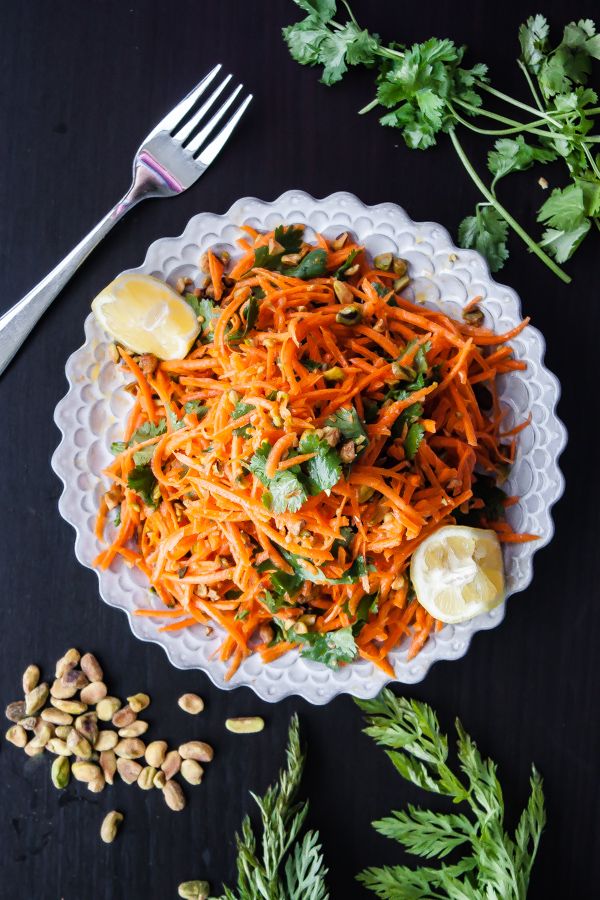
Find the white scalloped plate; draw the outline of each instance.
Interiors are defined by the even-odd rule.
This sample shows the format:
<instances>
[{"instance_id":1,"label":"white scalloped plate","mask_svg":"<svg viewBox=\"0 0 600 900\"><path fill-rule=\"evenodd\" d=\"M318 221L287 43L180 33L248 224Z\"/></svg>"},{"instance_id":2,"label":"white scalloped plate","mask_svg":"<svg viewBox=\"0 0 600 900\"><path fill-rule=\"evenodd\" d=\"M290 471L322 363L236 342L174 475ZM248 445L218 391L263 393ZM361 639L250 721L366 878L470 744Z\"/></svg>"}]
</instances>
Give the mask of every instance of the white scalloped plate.
<instances>
[{"instance_id":1,"label":"white scalloped plate","mask_svg":"<svg viewBox=\"0 0 600 900\"><path fill-rule=\"evenodd\" d=\"M330 236L350 229L371 255L389 250L409 260L414 298L457 317L465 303L476 295L483 296L487 323L499 333L509 330L521 319L520 300L514 291L493 281L481 255L454 247L446 230L434 223L414 223L399 206L387 203L369 207L349 193L337 193L319 200L301 191L289 191L271 203L252 198L239 199L224 216L202 213L191 219L181 236L153 242L142 265L137 270L174 283L180 275L198 278L198 257L211 246L226 247L234 254L240 225L246 223L260 229L270 229L281 222L301 222ZM76 531L75 553L81 563L89 567L101 548L93 533L94 516L104 487L101 471L110 462L109 442L119 439L131 398L122 388L123 378L107 355L108 339L90 314L85 323L85 344L70 356L65 369L70 388L55 410L55 421L63 435L51 463L64 485L58 509ZM102 600L127 612L131 629L139 639L161 643L175 667L205 670L216 686L227 689L246 684L265 700L274 702L294 693L321 705L343 691L365 699L374 696L389 679L370 663L362 660L335 671L290 653L265 667L256 654L245 661L230 682L225 681L226 665L214 656L222 638L216 630L209 638L201 625L181 632L160 633L152 619L133 616L135 610L155 603L142 575L118 560L109 571L97 572ZM559 395L559 382L543 365L544 341L539 331L529 325L512 343L518 356L528 361L528 370L505 377L500 394L510 422L522 421L531 411L533 424L522 433L507 490L522 498L508 513L513 528L541 535L538 542L504 547L508 595L524 589L531 582L533 553L551 540L553 529L550 509L564 491L557 460L566 443L566 430L554 411ZM436 660L462 658L474 633L496 627L504 617L504 604L493 611L456 626L447 625L430 639L416 659L407 661L407 640L391 654L398 682L418 683Z\"/></svg>"}]
</instances>

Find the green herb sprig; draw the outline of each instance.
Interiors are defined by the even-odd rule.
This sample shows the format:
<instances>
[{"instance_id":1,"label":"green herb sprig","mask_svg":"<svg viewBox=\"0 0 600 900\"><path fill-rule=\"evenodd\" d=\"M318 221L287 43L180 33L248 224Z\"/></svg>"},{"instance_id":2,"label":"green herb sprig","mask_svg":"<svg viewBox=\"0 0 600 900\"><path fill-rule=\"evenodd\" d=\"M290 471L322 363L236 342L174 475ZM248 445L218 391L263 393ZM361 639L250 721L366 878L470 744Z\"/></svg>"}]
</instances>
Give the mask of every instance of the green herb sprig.
<instances>
[{"instance_id":1,"label":"green herb sprig","mask_svg":"<svg viewBox=\"0 0 600 900\"><path fill-rule=\"evenodd\" d=\"M384 900L416 900L420 898L450 898L456 900L524 900L546 819L542 781L536 769L532 767L530 796L513 835L506 830L504 822L504 802L495 762L482 757L473 741L456 719L458 766L453 768L449 761L448 737L441 731L436 714L427 704L399 697L386 689L375 700L355 701L365 714L368 725L365 730L386 752L399 774L419 788L450 798L455 805L462 804L466 811L446 813L410 806L372 824L378 832L399 842L409 853L427 860L442 860L439 866L426 865L416 869L401 865L369 868L356 876L363 885ZM463 854L458 862L446 863L447 856L460 850Z\"/></svg>"},{"instance_id":2,"label":"green herb sprig","mask_svg":"<svg viewBox=\"0 0 600 900\"><path fill-rule=\"evenodd\" d=\"M529 18L519 31L520 57L517 61L533 100L528 104L501 92L490 84L485 64L479 63L467 69L462 64L466 48L457 46L452 40L433 38L409 47L399 43L384 44L378 35L360 28L346 0L342 0L350 18L344 24L336 20L336 0L293 0L307 15L305 19L282 30L292 57L301 64L323 66L322 81L330 86L342 78L350 66L378 67L376 98L359 112L364 113L381 106L386 111L380 118L381 124L399 129L408 148L425 150L436 144L439 133L447 133L461 162L484 198L458 228L461 246L476 249L485 256L492 271L500 270L508 256L507 236L511 228L537 257L567 284L572 279L560 266L571 257L593 226L600 228L600 135L592 133L595 118L600 112L597 93L586 86L594 60L600 59L600 39L593 21L586 19L566 25L560 42L552 46L548 22L541 14ZM538 211L538 220L546 227L538 242L528 233L497 198L498 183L509 174L560 159L566 164L570 183L554 190ZM462 129L496 140L486 162L493 179L487 185L472 165L457 134ZM504 113L484 107L484 97L503 105Z\"/></svg>"},{"instance_id":3,"label":"green herb sprig","mask_svg":"<svg viewBox=\"0 0 600 900\"><path fill-rule=\"evenodd\" d=\"M258 836L248 816L242 822L241 834L236 835L237 853L237 883L234 888L224 887L223 895L213 900L330 900L325 880L327 875L318 832L311 830L302 833L308 811L308 801L295 802L305 763L305 755L300 746L298 717L294 714L289 727L286 767L280 773L277 783L268 788L263 797L251 794L260 810L261 832Z\"/></svg>"}]
</instances>

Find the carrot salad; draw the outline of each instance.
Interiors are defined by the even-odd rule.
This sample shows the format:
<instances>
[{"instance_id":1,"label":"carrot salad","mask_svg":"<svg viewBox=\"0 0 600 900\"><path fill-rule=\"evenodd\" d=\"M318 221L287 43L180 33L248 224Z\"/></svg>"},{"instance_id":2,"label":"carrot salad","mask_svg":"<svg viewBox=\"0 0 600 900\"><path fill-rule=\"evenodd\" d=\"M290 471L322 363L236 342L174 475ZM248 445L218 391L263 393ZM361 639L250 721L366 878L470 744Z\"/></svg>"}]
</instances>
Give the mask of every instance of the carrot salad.
<instances>
[{"instance_id":1,"label":"carrot salad","mask_svg":"<svg viewBox=\"0 0 600 900\"><path fill-rule=\"evenodd\" d=\"M186 359L160 361L148 355L137 357L119 347L120 364L133 376L128 387L135 401L121 441L111 446L117 457L105 472L113 482L99 509L97 535L103 536L108 510L115 510L117 527L95 564L107 569L118 556L144 573L164 607L139 613L156 617L165 631L216 623L225 634L219 653L231 677L245 657L257 651L267 663L291 650L334 667L362 657L394 675L387 654L407 637L410 658L419 652L432 630L440 627L416 600L408 575L411 554L421 541L441 525L455 522L496 529L501 542L522 541L534 536L514 534L502 515L514 500L497 488L512 463L520 427L505 431L497 393L497 376L527 367L515 358L508 343L527 325L527 319L505 335L486 329L477 297L467 307L460 322L403 297L409 282L406 262L385 252L372 262L347 233L331 241L318 234L315 246L304 242L304 227L290 224L263 235L245 226L241 256L232 264L227 253L209 252L200 265L208 274L201 289L181 282L178 287L197 315L202 330Z\"/></svg>"}]
</instances>

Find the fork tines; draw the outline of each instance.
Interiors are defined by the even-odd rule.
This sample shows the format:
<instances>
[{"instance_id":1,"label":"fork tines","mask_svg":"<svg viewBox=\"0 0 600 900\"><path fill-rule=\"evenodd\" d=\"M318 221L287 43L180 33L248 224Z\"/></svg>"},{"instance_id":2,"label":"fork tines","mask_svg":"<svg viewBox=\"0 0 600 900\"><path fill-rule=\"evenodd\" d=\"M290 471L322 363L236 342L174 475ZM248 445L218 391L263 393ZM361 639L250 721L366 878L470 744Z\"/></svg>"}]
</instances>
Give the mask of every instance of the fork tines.
<instances>
[{"instance_id":1,"label":"fork tines","mask_svg":"<svg viewBox=\"0 0 600 900\"><path fill-rule=\"evenodd\" d=\"M198 107L199 100L213 82L222 68L221 64L217 64L181 102L160 122L153 132L166 131L196 159L206 166L211 162L226 142L252 99L252 94L247 95L220 131L207 143L217 126L243 90L243 86L239 84L216 110L209 120L205 122L207 115L233 78L230 74L221 80L202 104Z\"/></svg>"}]
</instances>

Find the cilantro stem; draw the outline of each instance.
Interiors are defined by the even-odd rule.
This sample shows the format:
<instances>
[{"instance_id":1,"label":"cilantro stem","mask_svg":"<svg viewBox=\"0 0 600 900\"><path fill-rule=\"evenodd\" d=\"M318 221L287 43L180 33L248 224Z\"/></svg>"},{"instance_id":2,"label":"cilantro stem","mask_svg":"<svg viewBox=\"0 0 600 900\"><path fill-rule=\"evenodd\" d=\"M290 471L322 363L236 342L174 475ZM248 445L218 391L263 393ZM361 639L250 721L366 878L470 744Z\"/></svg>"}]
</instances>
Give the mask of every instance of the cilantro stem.
<instances>
[{"instance_id":1,"label":"cilantro stem","mask_svg":"<svg viewBox=\"0 0 600 900\"><path fill-rule=\"evenodd\" d=\"M543 262L565 283L571 283L571 277L553 261L519 224L494 196L478 175L465 153L453 127L448 132L457 154L474 183L489 202L519 236L534 254Z\"/></svg>"},{"instance_id":2,"label":"cilantro stem","mask_svg":"<svg viewBox=\"0 0 600 900\"><path fill-rule=\"evenodd\" d=\"M560 123L550 115L517 100L492 87L483 81L477 80L476 83L479 88L486 91L501 100L530 113L537 117L541 116L550 122L556 127L560 127Z\"/></svg>"},{"instance_id":3,"label":"cilantro stem","mask_svg":"<svg viewBox=\"0 0 600 900\"><path fill-rule=\"evenodd\" d=\"M536 129L537 123L546 124L546 119L538 119L530 123L521 123L509 118L482 108L474 106L466 101L457 98L455 102L475 115L480 115L509 125L520 131L525 131L538 136L555 139L569 137L562 134L547 130ZM477 129L480 133L487 134L496 134L494 130L488 131L481 129ZM569 138L575 141L576 138ZM466 126L469 127L470 123Z\"/></svg>"},{"instance_id":4,"label":"cilantro stem","mask_svg":"<svg viewBox=\"0 0 600 900\"><path fill-rule=\"evenodd\" d=\"M544 108L529 72L527 68L522 61L521 59L517 60L518 65L521 69L524 74L525 78L530 89L537 107L543 112Z\"/></svg>"},{"instance_id":5,"label":"cilantro stem","mask_svg":"<svg viewBox=\"0 0 600 900\"><path fill-rule=\"evenodd\" d=\"M361 115L368 113L378 105L379 105L379 101L375 97L372 101L359 110L358 114Z\"/></svg>"},{"instance_id":6,"label":"cilantro stem","mask_svg":"<svg viewBox=\"0 0 600 900\"><path fill-rule=\"evenodd\" d=\"M597 166L593 157L588 148L584 145L581 146L594 173L599 180L600 178L600 171Z\"/></svg>"},{"instance_id":7,"label":"cilantro stem","mask_svg":"<svg viewBox=\"0 0 600 900\"><path fill-rule=\"evenodd\" d=\"M504 129L482 129L460 115L447 100L447 104L457 120L471 131L484 135L501 136L518 133L526 132L539 135L546 137L553 138L554 134L548 131L538 131L533 127L537 124L544 124L546 120L538 120L530 125L519 123L512 127ZM455 102L461 102L462 106L466 105L460 101Z\"/></svg>"}]
</instances>

